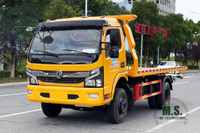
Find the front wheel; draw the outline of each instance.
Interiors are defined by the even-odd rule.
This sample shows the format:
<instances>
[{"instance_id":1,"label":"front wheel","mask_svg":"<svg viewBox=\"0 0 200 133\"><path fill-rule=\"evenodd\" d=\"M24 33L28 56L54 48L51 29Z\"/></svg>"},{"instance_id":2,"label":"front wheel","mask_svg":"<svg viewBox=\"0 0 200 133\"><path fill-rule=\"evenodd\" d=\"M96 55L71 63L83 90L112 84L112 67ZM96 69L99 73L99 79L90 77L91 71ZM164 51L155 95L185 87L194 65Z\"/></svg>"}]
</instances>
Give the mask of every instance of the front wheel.
<instances>
[{"instance_id":1,"label":"front wheel","mask_svg":"<svg viewBox=\"0 0 200 133\"><path fill-rule=\"evenodd\" d=\"M126 117L128 108L128 100L127 95L124 89L120 88L116 88L115 94L114 97L109 106L108 109L109 119L110 117L111 122L119 124L117 123L119 123L123 122Z\"/></svg>"},{"instance_id":2,"label":"front wheel","mask_svg":"<svg viewBox=\"0 0 200 133\"><path fill-rule=\"evenodd\" d=\"M45 115L49 117L57 117L60 113L62 109L62 107L58 104L43 103L41 103L42 110Z\"/></svg>"}]
</instances>

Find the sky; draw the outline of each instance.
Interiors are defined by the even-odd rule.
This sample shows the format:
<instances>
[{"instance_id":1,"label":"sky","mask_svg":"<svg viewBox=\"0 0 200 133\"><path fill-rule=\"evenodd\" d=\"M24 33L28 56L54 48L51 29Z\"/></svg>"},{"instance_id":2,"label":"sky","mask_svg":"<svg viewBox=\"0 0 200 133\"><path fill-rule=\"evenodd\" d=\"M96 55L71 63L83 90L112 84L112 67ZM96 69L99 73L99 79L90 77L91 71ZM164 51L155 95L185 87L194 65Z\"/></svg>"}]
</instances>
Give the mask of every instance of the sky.
<instances>
[{"instance_id":1,"label":"sky","mask_svg":"<svg viewBox=\"0 0 200 133\"><path fill-rule=\"evenodd\" d=\"M183 14L184 19L189 18L187 19L192 19L196 24L199 20L200 22L200 0L176 0L176 13L180 13ZM194 12L196 13L191 13Z\"/></svg>"},{"instance_id":2,"label":"sky","mask_svg":"<svg viewBox=\"0 0 200 133\"><path fill-rule=\"evenodd\" d=\"M179 13L183 14L185 20L187 17L188 19L192 19L196 24L199 20L200 22L200 0L176 0L176 12L174 13ZM116 2L121 2L124 0L113 0ZM196 13L191 13L194 12Z\"/></svg>"}]
</instances>

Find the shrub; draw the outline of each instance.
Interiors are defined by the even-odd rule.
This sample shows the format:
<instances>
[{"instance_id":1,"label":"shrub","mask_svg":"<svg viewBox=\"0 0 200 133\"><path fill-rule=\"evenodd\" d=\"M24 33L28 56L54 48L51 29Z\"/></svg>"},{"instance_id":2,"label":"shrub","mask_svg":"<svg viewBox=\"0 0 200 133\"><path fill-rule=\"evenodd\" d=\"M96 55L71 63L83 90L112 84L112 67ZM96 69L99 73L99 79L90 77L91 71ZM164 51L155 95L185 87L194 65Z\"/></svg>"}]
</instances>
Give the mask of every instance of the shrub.
<instances>
[{"instance_id":1,"label":"shrub","mask_svg":"<svg viewBox=\"0 0 200 133\"><path fill-rule=\"evenodd\" d=\"M0 78L7 77L11 76L10 75L10 71L8 70L1 70L0 73Z\"/></svg>"},{"instance_id":2,"label":"shrub","mask_svg":"<svg viewBox=\"0 0 200 133\"><path fill-rule=\"evenodd\" d=\"M188 65L188 67L187 65L188 69L199 69L199 66L194 66Z\"/></svg>"},{"instance_id":3,"label":"shrub","mask_svg":"<svg viewBox=\"0 0 200 133\"><path fill-rule=\"evenodd\" d=\"M0 78L9 77L10 77L10 71L8 70L1 70L0 73ZM17 77L22 78L26 78L27 77L25 69L24 71L17 71L16 76Z\"/></svg>"},{"instance_id":4,"label":"shrub","mask_svg":"<svg viewBox=\"0 0 200 133\"><path fill-rule=\"evenodd\" d=\"M25 71L17 71L16 76L17 77L22 78L26 78L27 77L26 73L26 69Z\"/></svg>"}]
</instances>

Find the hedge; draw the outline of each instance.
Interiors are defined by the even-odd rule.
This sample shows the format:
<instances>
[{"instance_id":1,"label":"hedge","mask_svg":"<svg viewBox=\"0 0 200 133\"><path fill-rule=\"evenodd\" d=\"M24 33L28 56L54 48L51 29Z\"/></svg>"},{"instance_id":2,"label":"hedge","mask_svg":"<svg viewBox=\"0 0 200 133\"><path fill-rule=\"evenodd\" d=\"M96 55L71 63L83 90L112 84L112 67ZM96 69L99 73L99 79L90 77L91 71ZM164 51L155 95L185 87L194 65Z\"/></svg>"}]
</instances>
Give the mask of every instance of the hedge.
<instances>
[{"instance_id":1,"label":"hedge","mask_svg":"<svg viewBox=\"0 0 200 133\"><path fill-rule=\"evenodd\" d=\"M10 75L10 71L8 70L1 70L0 73L0 78L7 77L11 76Z\"/></svg>"},{"instance_id":2,"label":"hedge","mask_svg":"<svg viewBox=\"0 0 200 133\"><path fill-rule=\"evenodd\" d=\"M0 78L9 77L10 77L10 71L8 70L1 70L0 73ZM24 71L17 71L16 76L17 77L22 78L26 78L27 74L26 76L26 70Z\"/></svg>"},{"instance_id":3,"label":"hedge","mask_svg":"<svg viewBox=\"0 0 200 133\"><path fill-rule=\"evenodd\" d=\"M192 66L188 65L188 67L187 65L188 69L199 69L199 66Z\"/></svg>"},{"instance_id":4,"label":"hedge","mask_svg":"<svg viewBox=\"0 0 200 133\"><path fill-rule=\"evenodd\" d=\"M16 77L25 78L27 77L26 72L26 70L22 71L17 71L16 76Z\"/></svg>"}]
</instances>

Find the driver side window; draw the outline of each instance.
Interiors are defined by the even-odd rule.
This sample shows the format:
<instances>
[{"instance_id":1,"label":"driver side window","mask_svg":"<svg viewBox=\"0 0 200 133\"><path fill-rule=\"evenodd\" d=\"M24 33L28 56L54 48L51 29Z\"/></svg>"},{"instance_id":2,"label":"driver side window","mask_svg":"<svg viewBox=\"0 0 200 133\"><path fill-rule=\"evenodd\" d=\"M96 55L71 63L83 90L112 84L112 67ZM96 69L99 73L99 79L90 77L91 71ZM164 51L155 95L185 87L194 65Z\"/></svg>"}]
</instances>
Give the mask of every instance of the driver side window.
<instances>
[{"instance_id":1,"label":"driver side window","mask_svg":"<svg viewBox=\"0 0 200 133\"><path fill-rule=\"evenodd\" d=\"M110 55L111 43L105 43L105 45L106 51L105 49L106 58L110 57ZM119 30L117 29L113 29L111 30L107 30L105 40L105 42L110 42L111 38L110 40L110 31L115 30ZM121 49L121 37L119 40L120 42L118 46L114 46L111 48L116 49Z\"/></svg>"}]
</instances>

